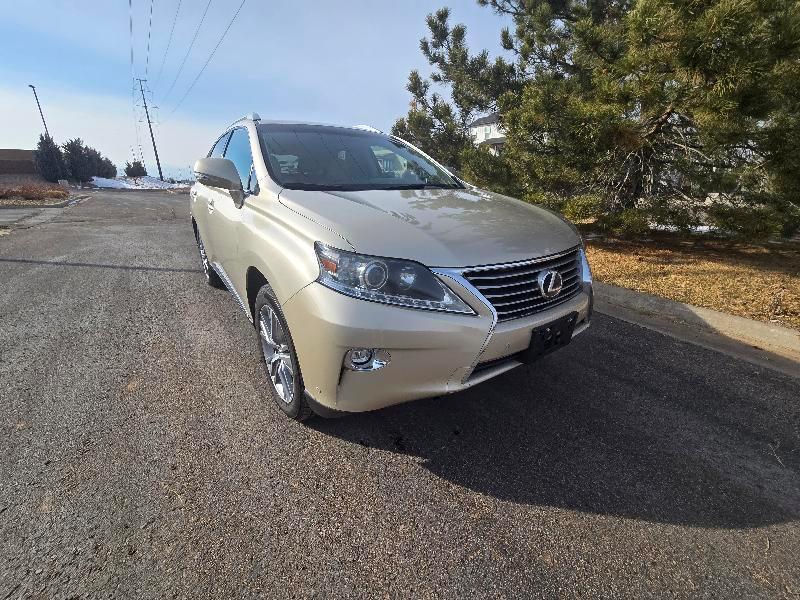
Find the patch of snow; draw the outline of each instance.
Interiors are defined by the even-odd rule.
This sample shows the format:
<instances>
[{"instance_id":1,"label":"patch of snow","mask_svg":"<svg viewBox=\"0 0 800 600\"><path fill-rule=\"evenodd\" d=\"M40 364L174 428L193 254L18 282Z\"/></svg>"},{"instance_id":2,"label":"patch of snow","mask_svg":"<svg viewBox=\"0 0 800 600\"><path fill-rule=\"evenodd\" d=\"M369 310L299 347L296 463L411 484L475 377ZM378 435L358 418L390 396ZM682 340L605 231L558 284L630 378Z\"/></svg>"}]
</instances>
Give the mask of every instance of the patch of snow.
<instances>
[{"instance_id":1,"label":"patch of snow","mask_svg":"<svg viewBox=\"0 0 800 600\"><path fill-rule=\"evenodd\" d=\"M101 188L124 189L128 189L129 187L128 183L123 179L114 179L97 177L93 177L92 182L95 186Z\"/></svg>"},{"instance_id":2,"label":"patch of snow","mask_svg":"<svg viewBox=\"0 0 800 600\"><path fill-rule=\"evenodd\" d=\"M144 176L135 178L131 177L118 177L113 179L97 177L92 178L93 185L99 188L114 189L166 189L186 187L186 184L175 183L175 184L163 181L157 178L149 176Z\"/></svg>"}]
</instances>

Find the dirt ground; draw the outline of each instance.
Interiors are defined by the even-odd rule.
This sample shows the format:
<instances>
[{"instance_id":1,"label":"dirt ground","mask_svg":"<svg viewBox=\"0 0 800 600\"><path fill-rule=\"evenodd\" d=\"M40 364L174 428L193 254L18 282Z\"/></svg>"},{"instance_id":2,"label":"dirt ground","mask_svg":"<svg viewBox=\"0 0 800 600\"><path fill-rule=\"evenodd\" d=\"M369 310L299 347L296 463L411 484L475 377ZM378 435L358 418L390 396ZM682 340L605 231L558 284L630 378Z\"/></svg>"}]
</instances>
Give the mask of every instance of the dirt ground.
<instances>
[{"instance_id":1,"label":"dirt ground","mask_svg":"<svg viewBox=\"0 0 800 600\"><path fill-rule=\"evenodd\" d=\"M596 280L731 314L800 329L800 244L746 245L714 240L685 240L667 237L647 241L595 240L587 242L587 252Z\"/></svg>"},{"instance_id":2,"label":"dirt ground","mask_svg":"<svg viewBox=\"0 0 800 600\"><path fill-rule=\"evenodd\" d=\"M47 183L39 183L25 182L27 183L7 184L0 183L0 205L33 204L50 205L64 200L69 197L69 191L55 184Z\"/></svg>"}]
</instances>

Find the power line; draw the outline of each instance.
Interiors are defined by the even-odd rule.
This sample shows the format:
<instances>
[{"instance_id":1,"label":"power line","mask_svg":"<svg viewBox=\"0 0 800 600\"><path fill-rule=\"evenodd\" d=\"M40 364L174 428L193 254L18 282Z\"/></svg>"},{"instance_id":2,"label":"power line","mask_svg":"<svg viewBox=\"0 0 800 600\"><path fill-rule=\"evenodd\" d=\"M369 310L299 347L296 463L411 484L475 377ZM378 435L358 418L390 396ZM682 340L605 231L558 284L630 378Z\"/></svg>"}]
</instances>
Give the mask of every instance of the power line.
<instances>
[{"instance_id":1,"label":"power line","mask_svg":"<svg viewBox=\"0 0 800 600\"><path fill-rule=\"evenodd\" d=\"M129 20L130 58L131 70L133 75L134 69L134 61L133 30L133 13L132 0L129 0Z\"/></svg>"},{"instance_id":2,"label":"power line","mask_svg":"<svg viewBox=\"0 0 800 600\"><path fill-rule=\"evenodd\" d=\"M149 70L150 49L151 43L152 22L153 14L153 8L154 0L151 0L150 5L149 21L148 30L147 44L146 61L145 78L147 78Z\"/></svg>"},{"instance_id":3,"label":"power line","mask_svg":"<svg viewBox=\"0 0 800 600\"><path fill-rule=\"evenodd\" d=\"M182 71L199 33L200 28L204 21L212 0L208 0L208 1L200 21L195 31L194 35L185 55L173 81L162 100L165 100L169 96L177 81Z\"/></svg>"},{"instance_id":4,"label":"power line","mask_svg":"<svg viewBox=\"0 0 800 600\"><path fill-rule=\"evenodd\" d=\"M221 36L205 63L183 96L170 113L173 114L180 106L189 94L212 59L237 17L246 1L247 0L242 0L242 1Z\"/></svg>"},{"instance_id":5,"label":"power line","mask_svg":"<svg viewBox=\"0 0 800 600\"><path fill-rule=\"evenodd\" d=\"M155 90L157 87L163 72L164 67L167 56L170 49L177 20L182 1L183 0L178 0L177 5L170 32L167 44L159 71L152 89Z\"/></svg>"}]
</instances>

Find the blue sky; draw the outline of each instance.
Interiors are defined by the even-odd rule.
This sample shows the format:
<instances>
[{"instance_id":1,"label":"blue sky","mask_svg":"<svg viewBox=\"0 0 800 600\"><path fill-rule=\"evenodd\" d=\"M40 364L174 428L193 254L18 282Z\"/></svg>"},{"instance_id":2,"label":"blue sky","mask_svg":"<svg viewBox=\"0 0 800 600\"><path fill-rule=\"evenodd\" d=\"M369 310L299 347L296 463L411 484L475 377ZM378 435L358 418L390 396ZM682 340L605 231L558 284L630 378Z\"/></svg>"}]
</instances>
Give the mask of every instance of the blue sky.
<instances>
[{"instance_id":1,"label":"blue sky","mask_svg":"<svg viewBox=\"0 0 800 600\"><path fill-rule=\"evenodd\" d=\"M171 92L167 96L208 0L181 0L174 36L159 79L160 70L178 0L154 0L148 66L147 55L150 0L133 0L134 40L134 68L137 77L147 77L150 90L148 101L159 107L156 135L162 162L171 175L188 168L198 156L205 154L219 130L246 112L257 111L265 118L292 118L344 124L367 123L386 130L407 111L409 99L405 86L409 70L430 71L417 46L426 33L425 16L444 5L451 7L452 22L467 25L470 47L500 54L499 33L505 21L473 0L382 2L364 0L330 1L248 0L218 51L186 100L175 110L239 5L239 0L213 0L187 61ZM131 94L129 11L128 0L42 0L0 2L0 147L33 148L42 126L28 83L36 84L51 134L60 142L79 136L122 166L137 148ZM156 171L146 123L139 122L139 137L150 174Z\"/></svg>"}]
</instances>

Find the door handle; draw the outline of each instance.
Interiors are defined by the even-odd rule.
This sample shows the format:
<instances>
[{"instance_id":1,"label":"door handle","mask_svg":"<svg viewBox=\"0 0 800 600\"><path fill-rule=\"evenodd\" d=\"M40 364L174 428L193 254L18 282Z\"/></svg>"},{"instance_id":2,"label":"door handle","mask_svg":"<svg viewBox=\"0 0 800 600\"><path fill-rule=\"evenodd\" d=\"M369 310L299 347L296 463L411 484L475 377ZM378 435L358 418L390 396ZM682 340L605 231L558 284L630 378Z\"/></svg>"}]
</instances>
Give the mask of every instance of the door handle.
<instances>
[{"instance_id":1,"label":"door handle","mask_svg":"<svg viewBox=\"0 0 800 600\"><path fill-rule=\"evenodd\" d=\"M208 210L210 213L214 211L214 200L210 198L209 199L207 203L208 207Z\"/></svg>"}]
</instances>

